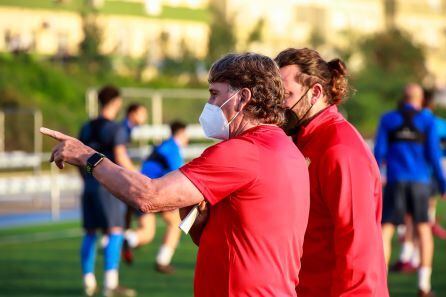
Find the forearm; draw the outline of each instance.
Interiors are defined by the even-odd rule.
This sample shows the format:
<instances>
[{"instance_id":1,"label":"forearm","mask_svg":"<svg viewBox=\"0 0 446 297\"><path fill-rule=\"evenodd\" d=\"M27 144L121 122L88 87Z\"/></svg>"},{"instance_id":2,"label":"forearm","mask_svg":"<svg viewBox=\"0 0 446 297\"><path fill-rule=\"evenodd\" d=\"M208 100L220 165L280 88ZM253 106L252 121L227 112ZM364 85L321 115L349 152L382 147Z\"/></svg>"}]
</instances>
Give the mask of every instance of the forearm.
<instances>
[{"instance_id":1,"label":"forearm","mask_svg":"<svg viewBox=\"0 0 446 297\"><path fill-rule=\"evenodd\" d=\"M122 201L136 209L146 212L154 212L171 210L200 203L205 199L200 192L181 172L177 170L166 175L161 178L153 180L141 174L121 167L113 163L109 159L105 158L93 169L93 175L105 188ZM56 139L59 143L54 147L51 155L50 162L54 162L60 169L64 169L64 163L66 163L80 167L86 167L88 159L96 152L91 148L83 144L78 140L59 132L45 128L40 128L41 133Z\"/></svg>"},{"instance_id":2,"label":"forearm","mask_svg":"<svg viewBox=\"0 0 446 297\"><path fill-rule=\"evenodd\" d=\"M94 177L109 191L116 197L132 207L145 212L149 209L155 211L151 201L156 195L155 190L152 184L153 181L149 178L136 172L126 169L115 164L108 159L104 159L98 166L94 168L93 173Z\"/></svg>"},{"instance_id":3,"label":"forearm","mask_svg":"<svg viewBox=\"0 0 446 297\"><path fill-rule=\"evenodd\" d=\"M121 167L115 164L108 159L104 159L93 171L94 177L108 190L116 197L132 207L145 213L152 212L168 211L180 207L184 202L180 199L171 200L167 193L163 196L163 191L159 186L157 182L141 174Z\"/></svg>"}]
</instances>

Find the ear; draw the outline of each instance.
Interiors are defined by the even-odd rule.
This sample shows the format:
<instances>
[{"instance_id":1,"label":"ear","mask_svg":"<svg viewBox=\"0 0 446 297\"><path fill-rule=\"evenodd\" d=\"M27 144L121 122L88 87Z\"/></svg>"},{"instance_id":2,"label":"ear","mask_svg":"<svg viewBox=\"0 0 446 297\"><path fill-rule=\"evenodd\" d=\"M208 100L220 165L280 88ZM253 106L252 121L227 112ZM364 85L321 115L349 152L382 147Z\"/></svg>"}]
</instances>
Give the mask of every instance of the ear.
<instances>
[{"instance_id":1,"label":"ear","mask_svg":"<svg viewBox=\"0 0 446 297\"><path fill-rule=\"evenodd\" d=\"M248 88L244 88L240 90L240 100L236 107L237 112L241 111L249 102L252 98L252 94L250 90Z\"/></svg>"},{"instance_id":2,"label":"ear","mask_svg":"<svg viewBox=\"0 0 446 297\"><path fill-rule=\"evenodd\" d=\"M323 97L323 89L321 85L322 84L317 83L309 90L308 95L308 96L312 96L310 98L310 102L312 105L316 103L317 101Z\"/></svg>"}]
</instances>

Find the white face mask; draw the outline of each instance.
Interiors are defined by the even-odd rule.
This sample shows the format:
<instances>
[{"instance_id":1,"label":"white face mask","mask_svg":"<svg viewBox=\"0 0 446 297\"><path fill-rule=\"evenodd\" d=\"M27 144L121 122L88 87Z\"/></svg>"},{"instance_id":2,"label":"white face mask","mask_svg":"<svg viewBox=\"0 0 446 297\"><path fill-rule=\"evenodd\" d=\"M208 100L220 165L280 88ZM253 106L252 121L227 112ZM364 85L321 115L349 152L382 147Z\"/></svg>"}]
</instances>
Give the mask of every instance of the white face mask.
<instances>
[{"instance_id":1,"label":"white face mask","mask_svg":"<svg viewBox=\"0 0 446 297\"><path fill-rule=\"evenodd\" d=\"M229 126L231 123L237 116L241 112L239 112L228 122L221 108L235 96L241 90L239 90L228 98L220 107L209 103L206 103L200 116L199 121L203 129L206 136L212 138L223 140L229 139Z\"/></svg>"}]
</instances>

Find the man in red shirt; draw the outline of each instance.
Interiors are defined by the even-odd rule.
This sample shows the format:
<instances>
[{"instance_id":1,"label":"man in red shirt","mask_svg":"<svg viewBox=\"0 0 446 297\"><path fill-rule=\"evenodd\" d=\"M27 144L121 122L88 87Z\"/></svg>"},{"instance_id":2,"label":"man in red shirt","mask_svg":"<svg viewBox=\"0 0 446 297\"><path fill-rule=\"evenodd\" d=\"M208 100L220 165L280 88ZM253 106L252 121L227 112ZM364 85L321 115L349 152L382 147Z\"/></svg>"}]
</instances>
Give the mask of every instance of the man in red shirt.
<instances>
[{"instance_id":1,"label":"man in red shirt","mask_svg":"<svg viewBox=\"0 0 446 297\"><path fill-rule=\"evenodd\" d=\"M106 159L97 158L95 152L78 141L58 132L45 129L41 132L61 141L53 151L52 158L60 168L66 162L79 166L86 166L96 179L117 197L132 206L145 212L155 212L193 205L205 200L211 205L207 222L201 227L202 233L198 235L199 246L195 277L195 297L246 296L287 297L296 295L304 235L308 219L309 207L309 178L305 159L279 126L284 122L283 86L277 66L270 58L260 55L249 53L227 55L216 62L210 70L209 83L210 98L199 119L207 136L224 140L209 148L198 158L181 168L158 179L153 179L119 167Z\"/></svg>"},{"instance_id":2,"label":"man in red shirt","mask_svg":"<svg viewBox=\"0 0 446 297\"><path fill-rule=\"evenodd\" d=\"M354 127L344 119L336 107L346 95L348 88L345 65L338 58L329 62L324 61L316 51L308 49L287 49L279 54L276 58L285 87L285 100L287 107L287 123L284 128L302 152L309 164L311 205L309 220L304 242L304 251L297 294L301 297L354 296L369 296L384 297L388 296L381 230L382 204L380 174L375 160L368 147Z\"/></svg>"}]
</instances>

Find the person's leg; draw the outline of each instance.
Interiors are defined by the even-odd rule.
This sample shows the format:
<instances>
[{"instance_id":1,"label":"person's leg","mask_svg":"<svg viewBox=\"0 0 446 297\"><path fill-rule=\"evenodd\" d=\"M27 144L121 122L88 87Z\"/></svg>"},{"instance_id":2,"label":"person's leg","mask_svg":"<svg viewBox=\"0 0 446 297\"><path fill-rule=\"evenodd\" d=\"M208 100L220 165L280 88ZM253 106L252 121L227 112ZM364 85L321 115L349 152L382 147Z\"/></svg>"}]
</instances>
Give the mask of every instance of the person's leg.
<instances>
[{"instance_id":1,"label":"person's leg","mask_svg":"<svg viewBox=\"0 0 446 297\"><path fill-rule=\"evenodd\" d=\"M383 238L384 254L387 268L389 265L391 254L391 249L392 245L391 245L394 232L395 228L393 224L389 223L386 223L382 225L382 236Z\"/></svg>"},{"instance_id":2,"label":"person's leg","mask_svg":"<svg viewBox=\"0 0 446 297\"><path fill-rule=\"evenodd\" d=\"M166 224L166 230L164 235L163 242L158 252L156 259L158 270L163 267L169 267L172 258L181 236L181 231L178 227L180 222L179 211L175 209L174 211L164 212L162 213L162 217ZM173 272L171 268L170 271L164 271L167 272Z\"/></svg>"},{"instance_id":3,"label":"person's leg","mask_svg":"<svg viewBox=\"0 0 446 297\"><path fill-rule=\"evenodd\" d=\"M107 234L109 239L108 244L105 248L104 253L104 269L105 273L104 282L104 286L106 289L113 290L118 286L119 282L119 277L118 273L120 256L123 240L123 231L122 227L113 227L108 230Z\"/></svg>"},{"instance_id":4,"label":"person's leg","mask_svg":"<svg viewBox=\"0 0 446 297\"><path fill-rule=\"evenodd\" d=\"M392 183L387 183L384 190L383 205L382 228L383 243L386 265L389 269L390 256L391 257L392 240L395 230L395 226L405 223L403 219L406 212L405 209L405 183L394 182Z\"/></svg>"},{"instance_id":5,"label":"person's leg","mask_svg":"<svg viewBox=\"0 0 446 297\"><path fill-rule=\"evenodd\" d=\"M418 234L418 232L414 230L415 234L413 242L414 246L414 251L413 249L412 257L410 261L413 268L419 268L421 264L420 244L417 234Z\"/></svg>"},{"instance_id":6,"label":"person's leg","mask_svg":"<svg viewBox=\"0 0 446 297\"><path fill-rule=\"evenodd\" d=\"M402 246L399 258L400 263L409 263L412 257L414 250L414 229L412 217L406 213L405 218L405 223L406 229L404 237L404 241L402 242Z\"/></svg>"},{"instance_id":7,"label":"person's leg","mask_svg":"<svg viewBox=\"0 0 446 297\"><path fill-rule=\"evenodd\" d=\"M134 255L133 257L132 247L129 242L129 240L126 236L126 233L132 231L131 226L132 217L134 210L134 209L129 206L126 206L125 217L125 227L124 240L122 250L122 257L125 263L129 265L133 263Z\"/></svg>"},{"instance_id":8,"label":"person's leg","mask_svg":"<svg viewBox=\"0 0 446 297\"><path fill-rule=\"evenodd\" d=\"M155 234L156 220L155 214L151 213L147 214L143 214L138 217L138 228L135 230L130 229L125 232L125 237L130 247L133 248L144 245L150 243L153 239Z\"/></svg>"},{"instance_id":9,"label":"person's leg","mask_svg":"<svg viewBox=\"0 0 446 297\"><path fill-rule=\"evenodd\" d=\"M431 227L429 221L428 213L430 190L430 185L420 183L413 185L412 194L412 202L414 206L413 216L414 222L416 225L417 237L419 238L420 256L421 263L418 276L418 285L420 290L426 293L431 292L431 281L432 263L434 251L434 245Z\"/></svg>"},{"instance_id":10,"label":"person's leg","mask_svg":"<svg viewBox=\"0 0 446 297\"><path fill-rule=\"evenodd\" d=\"M436 215L437 201L436 197L432 197L429 201L429 221L431 225L433 235L438 238L444 240L446 239L446 231L440 224L437 220Z\"/></svg>"},{"instance_id":11,"label":"person's leg","mask_svg":"<svg viewBox=\"0 0 446 297\"><path fill-rule=\"evenodd\" d=\"M81 249L81 264L83 276L83 280L84 286L85 291L88 296L92 296L95 292L97 287L97 284L94 271L95 266L96 246L96 232L94 229L85 230L84 238L83 239Z\"/></svg>"},{"instance_id":12,"label":"person's leg","mask_svg":"<svg viewBox=\"0 0 446 297\"><path fill-rule=\"evenodd\" d=\"M440 239L445 240L446 238L446 231L440 224L437 220L436 214L437 202L437 198L439 194L439 188L437 180L434 178L432 178L431 185L431 190L429 202L429 209L428 211L429 221L431 225L432 231L433 236L434 236Z\"/></svg>"},{"instance_id":13,"label":"person's leg","mask_svg":"<svg viewBox=\"0 0 446 297\"><path fill-rule=\"evenodd\" d=\"M108 192L105 188L101 187L101 198L102 208L105 215L104 227L106 227L106 232L109 238L108 243L104 250L104 296L134 296L137 294L134 290L119 286L119 264L123 241L123 230L125 223L125 214L126 206L120 201Z\"/></svg>"},{"instance_id":14,"label":"person's leg","mask_svg":"<svg viewBox=\"0 0 446 297\"><path fill-rule=\"evenodd\" d=\"M433 238L430 225L429 223L421 223L417 225L417 229L420 243L420 257L421 263L419 271L419 288L424 291L428 293L431 289L431 280L432 263L434 251L434 245Z\"/></svg>"},{"instance_id":15,"label":"person's leg","mask_svg":"<svg viewBox=\"0 0 446 297\"><path fill-rule=\"evenodd\" d=\"M81 265L83 280L84 291L87 296L93 296L97 289L97 282L95 276L96 242L97 242L96 227L99 225L97 219L102 216L98 213L96 197L97 193L86 184L81 199L82 218L84 234L80 250Z\"/></svg>"}]
</instances>

